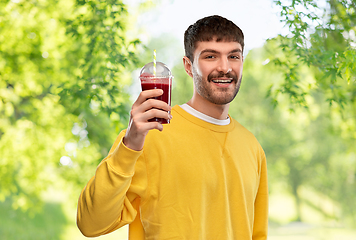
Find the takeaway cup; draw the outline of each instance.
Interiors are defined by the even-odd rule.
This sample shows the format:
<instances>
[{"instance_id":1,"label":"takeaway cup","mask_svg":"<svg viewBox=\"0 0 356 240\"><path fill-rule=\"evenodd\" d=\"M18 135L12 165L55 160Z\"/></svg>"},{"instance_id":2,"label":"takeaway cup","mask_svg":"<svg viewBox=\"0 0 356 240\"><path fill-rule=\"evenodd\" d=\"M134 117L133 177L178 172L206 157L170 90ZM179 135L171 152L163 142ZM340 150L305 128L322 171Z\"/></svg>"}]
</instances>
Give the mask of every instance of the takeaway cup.
<instances>
[{"instance_id":1,"label":"takeaway cup","mask_svg":"<svg viewBox=\"0 0 356 240\"><path fill-rule=\"evenodd\" d=\"M162 89L164 94L154 99L157 99L163 101L170 105L171 105L171 96L172 80L173 76L170 70L164 63L160 62L154 63L155 62L150 62L143 67L140 72L140 77L142 91L153 89ZM153 118L148 121L156 121L165 124L169 123L169 120L161 118Z\"/></svg>"}]
</instances>

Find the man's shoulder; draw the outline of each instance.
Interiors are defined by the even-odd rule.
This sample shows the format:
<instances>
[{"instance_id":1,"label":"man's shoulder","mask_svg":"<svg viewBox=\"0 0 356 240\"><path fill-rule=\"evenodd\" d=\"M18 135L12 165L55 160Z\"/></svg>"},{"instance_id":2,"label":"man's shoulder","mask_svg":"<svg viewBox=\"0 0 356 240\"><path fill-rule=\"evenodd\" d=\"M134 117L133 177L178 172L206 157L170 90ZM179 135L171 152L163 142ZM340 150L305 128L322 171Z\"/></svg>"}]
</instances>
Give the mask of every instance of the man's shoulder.
<instances>
[{"instance_id":1,"label":"man's shoulder","mask_svg":"<svg viewBox=\"0 0 356 240\"><path fill-rule=\"evenodd\" d=\"M237 131L246 131L244 132L248 133L252 134L247 128L238 121L235 119L231 117L230 118L232 122L233 120L235 127L234 129Z\"/></svg>"},{"instance_id":2,"label":"man's shoulder","mask_svg":"<svg viewBox=\"0 0 356 240\"><path fill-rule=\"evenodd\" d=\"M238 121L235 119L231 118L234 123L235 127L234 128L234 132L239 134L239 135L244 137L246 138L250 138L257 141L257 140L254 134L248 129Z\"/></svg>"}]
</instances>

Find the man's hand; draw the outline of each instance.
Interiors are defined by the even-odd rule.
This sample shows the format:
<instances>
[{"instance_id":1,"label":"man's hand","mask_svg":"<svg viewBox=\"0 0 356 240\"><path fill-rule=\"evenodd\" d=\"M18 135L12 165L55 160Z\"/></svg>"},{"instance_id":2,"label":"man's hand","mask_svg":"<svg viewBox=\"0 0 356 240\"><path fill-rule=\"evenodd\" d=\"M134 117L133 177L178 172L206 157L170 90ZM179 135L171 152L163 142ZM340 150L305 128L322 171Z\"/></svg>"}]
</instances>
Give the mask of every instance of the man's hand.
<instances>
[{"instance_id":1,"label":"man's hand","mask_svg":"<svg viewBox=\"0 0 356 240\"><path fill-rule=\"evenodd\" d=\"M159 89L154 89L150 90L142 91L133 105L130 114L130 119L128 128L124 137L123 142L128 148L138 151L142 150L144 144L145 138L149 130L156 129L162 132L163 128L163 124L156 122L149 122L148 120L155 117L159 118L170 119L173 117L167 112L171 110L171 108L166 102L154 99L154 97L157 97L163 94L163 90Z\"/></svg>"}]
</instances>

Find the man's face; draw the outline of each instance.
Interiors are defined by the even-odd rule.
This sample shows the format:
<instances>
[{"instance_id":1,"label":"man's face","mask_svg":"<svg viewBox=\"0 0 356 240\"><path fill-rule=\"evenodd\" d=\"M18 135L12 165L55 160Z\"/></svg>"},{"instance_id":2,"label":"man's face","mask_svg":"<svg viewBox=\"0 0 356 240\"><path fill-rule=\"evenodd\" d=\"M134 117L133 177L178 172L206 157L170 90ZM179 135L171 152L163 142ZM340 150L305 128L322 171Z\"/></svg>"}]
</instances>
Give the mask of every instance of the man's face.
<instances>
[{"instance_id":1,"label":"man's face","mask_svg":"<svg viewBox=\"0 0 356 240\"><path fill-rule=\"evenodd\" d=\"M243 66L243 57L241 44L234 42L218 42L214 41L208 41L198 42L194 55L194 60L191 67L195 90L199 95L214 104L222 105L230 103L235 97L239 89L241 83Z\"/></svg>"}]
</instances>

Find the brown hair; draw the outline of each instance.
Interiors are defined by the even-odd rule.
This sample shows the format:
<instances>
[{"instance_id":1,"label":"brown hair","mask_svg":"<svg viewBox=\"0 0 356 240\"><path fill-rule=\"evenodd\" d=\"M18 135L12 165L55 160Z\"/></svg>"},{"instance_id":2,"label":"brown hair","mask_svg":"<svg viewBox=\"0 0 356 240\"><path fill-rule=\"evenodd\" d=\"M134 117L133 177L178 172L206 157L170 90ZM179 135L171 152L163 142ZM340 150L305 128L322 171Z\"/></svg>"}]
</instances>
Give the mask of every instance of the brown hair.
<instances>
[{"instance_id":1,"label":"brown hair","mask_svg":"<svg viewBox=\"0 0 356 240\"><path fill-rule=\"evenodd\" d=\"M216 41L228 41L237 42L241 44L242 50L244 49L244 35L241 29L237 26L231 21L223 17L217 15L213 15L201 19L192 25L189 26L184 35L184 39L185 55L193 62L193 55L196 48L197 42L202 41L210 41L216 38Z\"/></svg>"}]
</instances>

